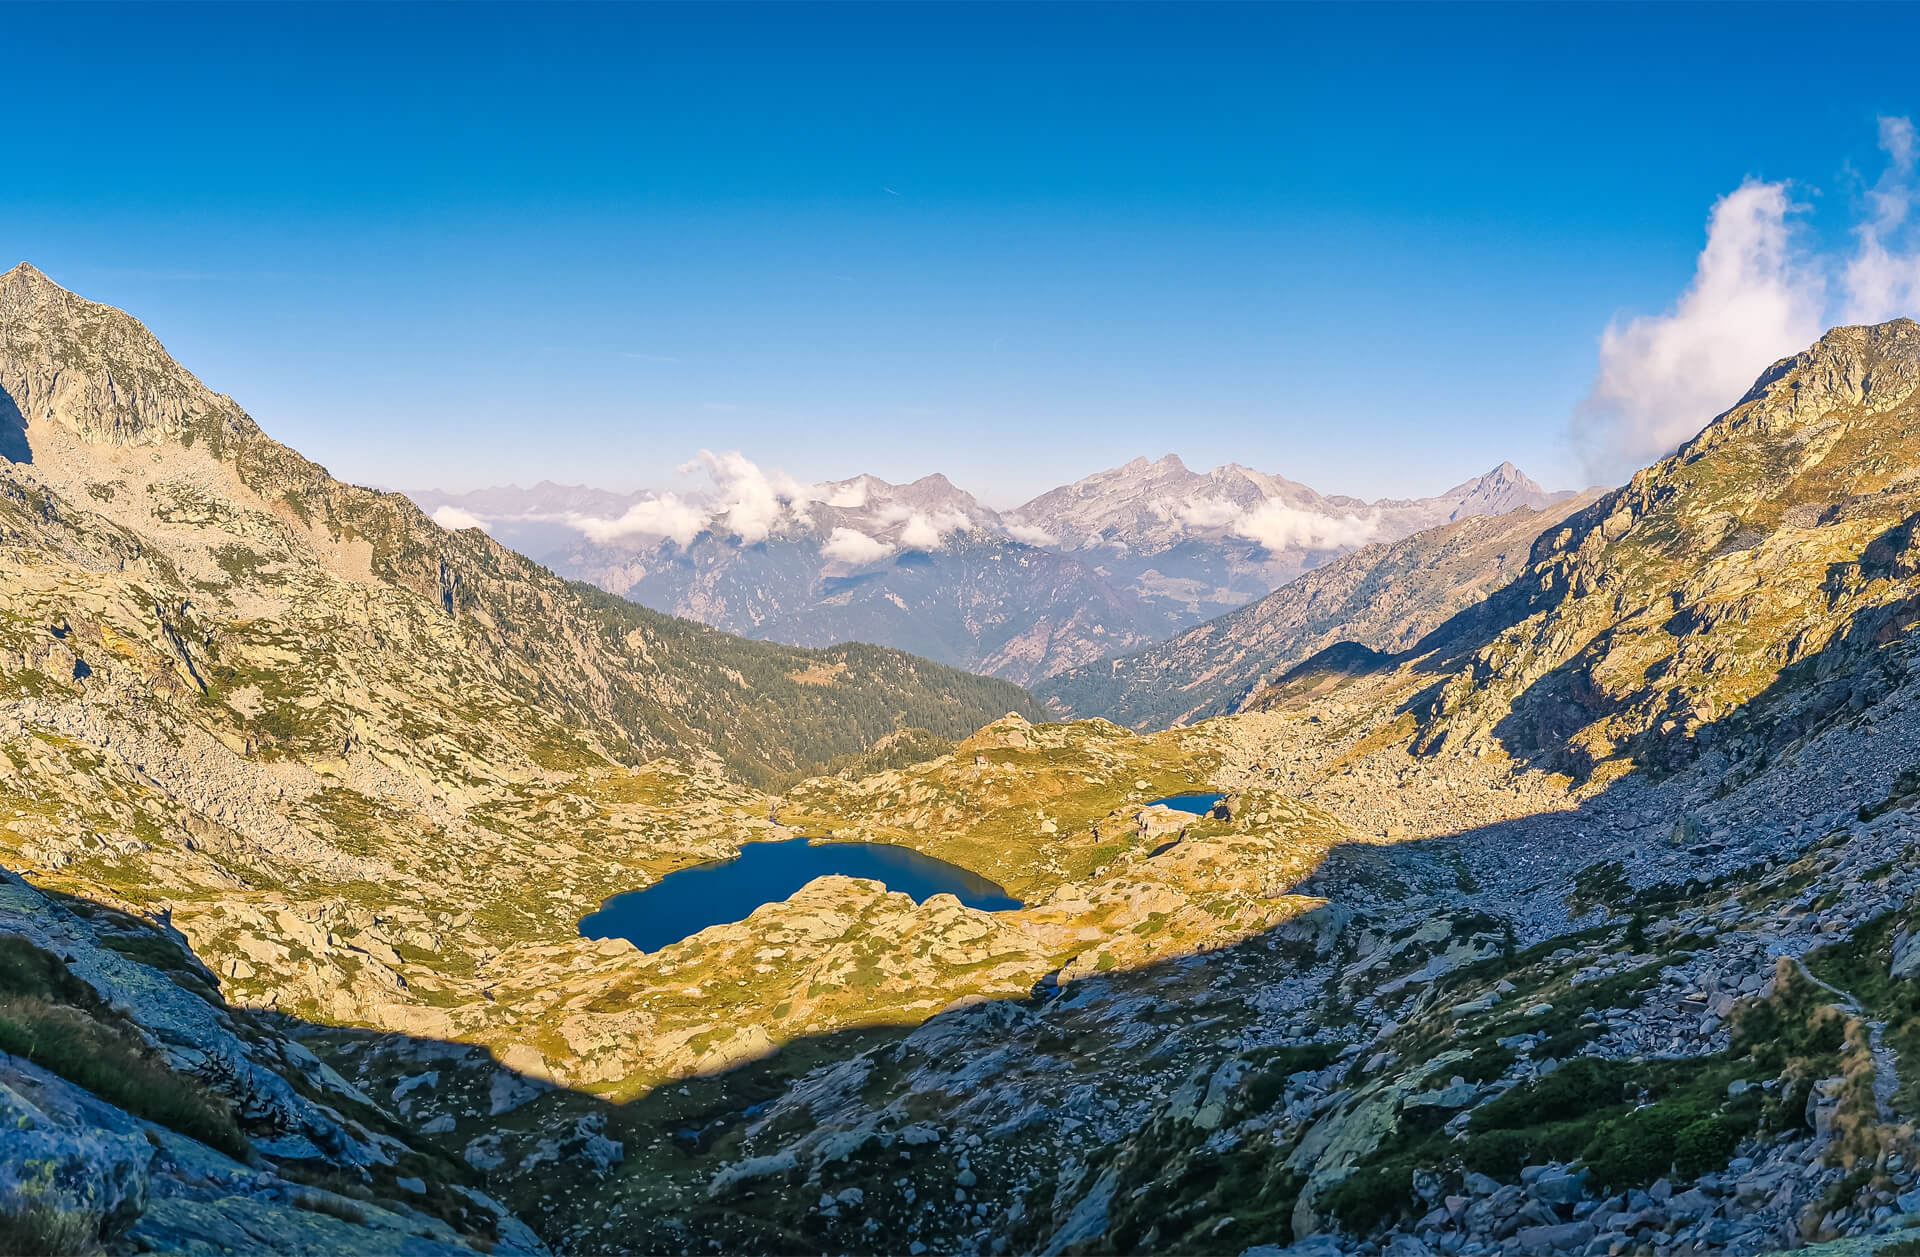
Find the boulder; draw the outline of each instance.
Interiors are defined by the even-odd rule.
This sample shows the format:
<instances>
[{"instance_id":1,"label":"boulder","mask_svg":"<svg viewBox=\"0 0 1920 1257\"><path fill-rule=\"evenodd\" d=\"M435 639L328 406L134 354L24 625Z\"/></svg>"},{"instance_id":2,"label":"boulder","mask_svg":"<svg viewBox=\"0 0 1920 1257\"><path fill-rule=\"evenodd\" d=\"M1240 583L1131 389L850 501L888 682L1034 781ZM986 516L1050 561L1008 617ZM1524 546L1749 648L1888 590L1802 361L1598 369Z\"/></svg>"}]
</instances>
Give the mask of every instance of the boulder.
<instances>
[{"instance_id":1,"label":"boulder","mask_svg":"<svg viewBox=\"0 0 1920 1257\"><path fill-rule=\"evenodd\" d=\"M1908 979L1920 974L1920 934L1904 930L1895 936L1890 967L1890 976L1896 979Z\"/></svg>"},{"instance_id":2,"label":"boulder","mask_svg":"<svg viewBox=\"0 0 1920 1257\"><path fill-rule=\"evenodd\" d=\"M1572 1205L1581 1199L1585 1191L1586 1171L1572 1172L1549 1171L1539 1176L1531 1184L1529 1190L1536 1199L1552 1205Z\"/></svg>"},{"instance_id":3,"label":"boulder","mask_svg":"<svg viewBox=\"0 0 1920 1257\"><path fill-rule=\"evenodd\" d=\"M1597 1232L1590 1222L1581 1221L1521 1228L1515 1235L1520 1251L1530 1257L1557 1257L1561 1254L1582 1252Z\"/></svg>"}]
</instances>

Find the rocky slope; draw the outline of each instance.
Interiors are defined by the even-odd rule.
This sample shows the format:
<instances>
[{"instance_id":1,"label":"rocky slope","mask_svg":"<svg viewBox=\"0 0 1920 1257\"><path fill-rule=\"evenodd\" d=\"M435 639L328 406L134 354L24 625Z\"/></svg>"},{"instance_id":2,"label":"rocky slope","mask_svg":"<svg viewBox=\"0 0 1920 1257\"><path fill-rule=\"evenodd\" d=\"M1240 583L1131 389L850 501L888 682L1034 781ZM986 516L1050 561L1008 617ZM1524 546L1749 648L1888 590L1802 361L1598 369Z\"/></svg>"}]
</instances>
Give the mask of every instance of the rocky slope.
<instances>
[{"instance_id":1,"label":"rocky slope","mask_svg":"<svg viewBox=\"0 0 1920 1257\"><path fill-rule=\"evenodd\" d=\"M30 640L69 597L91 599L86 614L134 642L150 643L247 743L309 753L350 747L356 735L342 703L278 706L271 691L305 694L309 684L353 685L385 672L405 691L409 672L428 657L470 710L450 717L459 726L504 705L536 710L580 730L541 752L642 761L667 750L703 756L756 781L792 776L909 723L954 736L1026 701L1020 691L887 651L853 647L811 653L742 642L560 580L474 530L450 533L427 521L405 498L347 486L267 436L229 399L210 393L129 316L78 299L24 264L0 279L0 385L23 420L28 459L3 465L12 546L53 603L12 615ZM35 558L53 539L91 590L56 591L63 569ZM84 636L58 638L70 653L95 646Z\"/></svg>"},{"instance_id":2,"label":"rocky slope","mask_svg":"<svg viewBox=\"0 0 1920 1257\"><path fill-rule=\"evenodd\" d=\"M1766 1252L1851 1236L1857 1250L1909 1251L1920 1211L1912 1053L1920 1044L1919 913L1920 682L1902 551L1913 472L1920 329L1902 323L1837 332L1778 368L1687 448L1542 536L1518 577L1404 657L1347 648L1325 652L1273 686L1260 710L1199 725L1220 756L1209 776L1229 788L1281 787L1377 839L1336 847L1291 892L1322 904L1255 939L1175 960L1079 976L1059 998L985 1004L876 1041L831 1040L647 1106L688 1137L652 1139L635 1177L612 1176L591 1213L561 1204L550 1213L579 1244L609 1229L653 1247L897 1249L903 1239L933 1251L1549 1254ZM1719 706L1712 737L1676 718L1698 695ZM1549 748L1539 711L1557 713L1572 737Z\"/></svg>"},{"instance_id":3,"label":"rocky slope","mask_svg":"<svg viewBox=\"0 0 1920 1257\"><path fill-rule=\"evenodd\" d=\"M549 1250L503 1206L477 1189L480 1175L426 1140L415 1139L392 1113L319 1060L271 1019L230 1007L219 997L216 980L172 930L80 900L61 901L0 872L0 1116L8 1132L0 1162L0 1247L25 1254L98 1252L101 1241L140 1251L242 1251L446 1254L544 1254Z\"/></svg>"},{"instance_id":4,"label":"rocky slope","mask_svg":"<svg viewBox=\"0 0 1920 1257\"><path fill-rule=\"evenodd\" d=\"M1545 505L1557 499L1508 464L1426 500L1369 502L1334 496L1234 465L1198 475L1170 456L1151 464L1142 459L1050 492L1002 516L937 475L899 486L868 476L813 486L778 483L742 461L712 460L717 500L703 503L656 492L620 496L566 485L411 495L447 523L475 521L562 571L661 610L758 639L810 646L869 640L1026 685L1070 668L1155 642L1220 611L1253 601L1287 579L1358 546L1453 520Z\"/></svg>"},{"instance_id":5,"label":"rocky slope","mask_svg":"<svg viewBox=\"0 0 1920 1257\"><path fill-rule=\"evenodd\" d=\"M1539 537L1522 574L1400 656L1330 651L1277 680L1251 706L1264 711L1282 780L1320 801L1344 792L1389 827L1404 822L1415 833L1479 822L1493 813L1435 804L1435 790L1525 771L1564 775L1588 795L1635 772L1672 773L1708 753L1720 756L1733 780L1774 763L1783 747L1835 716L1863 708L1893 683L1891 644L1903 640L1914 620L1907 545L1920 493L1920 326L1904 319L1872 328L1838 328L1807 352L1774 366L1742 401L1680 450Z\"/></svg>"},{"instance_id":6,"label":"rocky slope","mask_svg":"<svg viewBox=\"0 0 1920 1257\"><path fill-rule=\"evenodd\" d=\"M258 494L111 419L119 396L166 398L136 371L83 389L98 423L44 427L40 405L23 406L32 469L9 468L0 700L0 864L0 982L0 1225L45 1247L420 1250L963 1253L1751 1254L1829 1241L1900 1253L1919 1241L1920 679L1908 534L1920 505L1920 326L1843 329L1775 369L1685 449L1543 531L1506 584L1399 650L1339 642L1275 677L1242 712L1157 734L1004 716L959 741L907 732L771 795L722 776L705 750L629 766L609 756L606 708L552 678L526 696L490 672L483 630L377 572L349 582L309 543L218 561ZM598 900L768 836L906 844L1000 882L1025 906L993 914L835 877L649 954L573 931ZM1210 787L1225 798L1205 817L1152 806L1162 796ZM195 467L202 498L151 492ZM340 720L339 740L302 740L305 720Z\"/></svg>"},{"instance_id":7,"label":"rocky slope","mask_svg":"<svg viewBox=\"0 0 1920 1257\"><path fill-rule=\"evenodd\" d=\"M1265 684L1313 654L1344 640L1389 653L1407 649L1443 622L1508 582L1528 560L1534 538L1594 500L1592 491L1538 510L1526 505L1506 513L1475 514L1390 544L1372 544L1293 579L1265 598L1144 650L1057 673L1035 687L1036 696L1055 714L1065 717L1103 717L1143 731L1234 712L1257 695Z\"/></svg>"},{"instance_id":8,"label":"rocky slope","mask_svg":"<svg viewBox=\"0 0 1920 1257\"><path fill-rule=\"evenodd\" d=\"M985 723L979 696L1027 706L1019 691L872 647L809 652L733 640L558 581L474 531L445 534L402 500L334 483L177 367L131 318L78 300L24 267L0 282L0 386L18 408L22 441L0 479L0 862L86 912L139 915L180 932L224 1017L242 1010L345 1061L374 1030L408 1037L407 1062L444 1060L448 1084L482 1086L484 1126L555 1083L620 1097L845 1027L917 1022L961 998L1019 996L1077 964L1088 971L1255 934L1300 908L1284 891L1342 831L1312 810L1254 792L1236 817L1196 822L1140 807L1158 793L1201 786L1220 755L1203 736L1146 740L1107 726L1037 732L1015 713L930 764L850 782L821 778L784 803L739 780L787 778L812 755L872 764L866 744L912 721L914 747ZM921 906L870 883L824 883L744 924L719 927L654 955L578 937L574 922L608 896L771 835L842 832L848 811L892 825L895 839L957 853L1021 888L1032 907L998 917L937 900ZM7 1225L80 1226L121 1246L147 1243L141 1203L95 1210L93 1188L8 1160ZM420 1145L459 1157L450 1171L400 1175L440 1194L490 1166L483 1129L420 1117ZM68 1126L81 1145L124 1122L28 1071L22 1120ZM87 980L72 947L45 933L32 895L0 907L0 935L22 939ZM323 1244L281 1217L232 1228L206 1213L208 1242ZM366 1190L370 1171L335 1142L306 1159ZM41 1062L74 1087L97 1085L77 1054ZM181 1050L206 1055L219 1026L197 1023ZM420 1109L395 1082L383 1090L396 1121ZM1059 818L1038 841L1024 827L1034 812ZM115 1025L135 1055L161 1047ZM1058 770L1028 784L1027 760Z\"/></svg>"}]
</instances>

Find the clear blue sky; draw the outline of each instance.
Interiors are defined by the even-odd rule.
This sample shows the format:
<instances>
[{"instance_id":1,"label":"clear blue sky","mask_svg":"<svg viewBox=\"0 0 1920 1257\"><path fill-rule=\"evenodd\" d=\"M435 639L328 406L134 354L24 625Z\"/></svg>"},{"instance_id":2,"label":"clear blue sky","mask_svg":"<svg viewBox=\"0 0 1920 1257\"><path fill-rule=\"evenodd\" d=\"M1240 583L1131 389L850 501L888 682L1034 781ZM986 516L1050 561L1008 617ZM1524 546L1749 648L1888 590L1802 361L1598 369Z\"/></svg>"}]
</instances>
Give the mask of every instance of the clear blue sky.
<instances>
[{"instance_id":1,"label":"clear blue sky","mask_svg":"<svg viewBox=\"0 0 1920 1257\"><path fill-rule=\"evenodd\" d=\"M1564 429L1593 380L1598 336L1613 316L1667 308L1690 280L1711 204L1750 176L1795 180L1811 240L1845 243L1849 169L1877 169L1876 117L1920 112L1920 9L1893 7L1046 7L331 6L9 7L1 34L9 105L0 241L72 289L138 313L184 362L296 447L362 483L461 488L544 477L622 487L664 482L697 448L735 449L804 478L945 473L1001 504L1134 455L1175 451L1196 467L1232 460L1366 496L1431 491L1508 457L1551 483L1579 479Z\"/></svg>"}]
</instances>

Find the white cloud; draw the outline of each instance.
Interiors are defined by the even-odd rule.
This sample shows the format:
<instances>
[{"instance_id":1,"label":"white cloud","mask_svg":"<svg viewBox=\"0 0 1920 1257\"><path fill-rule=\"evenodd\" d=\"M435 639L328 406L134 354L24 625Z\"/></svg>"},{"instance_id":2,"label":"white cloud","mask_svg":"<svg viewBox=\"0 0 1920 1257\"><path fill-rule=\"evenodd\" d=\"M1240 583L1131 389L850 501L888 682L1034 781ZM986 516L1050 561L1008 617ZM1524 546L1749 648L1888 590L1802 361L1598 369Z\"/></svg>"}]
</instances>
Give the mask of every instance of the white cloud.
<instances>
[{"instance_id":1,"label":"white cloud","mask_svg":"<svg viewBox=\"0 0 1920 1257\"><path fill-rule=\"evenodd\" d=\"M1599 368L1589 396L1577 410L1574 436L1594 475L1603 480L1668 453L1740 397L1766 365L1806 347L1821 334L1825 287L1822 271L1797 251L1791 215L1796 212L1787 184L1748 180L1712 207L1707 239L1691 283L1670 312L1611 324L1602 335Z\"/></svg>"},{"instance_id":2,"label":"white cloud","mask_svg":"<svg viewBox=\"0 0 1920 1257\"><path fill-rule=\"evenodd\" d=\"M682 467L683 474L698 468L705 471L714 484L717 500L714 512L733 535L749 545L765 540L792 513L810 499L808 489L783 472L767 473L738 451L718 454L702 449L694 462Z\"/></svg>"},{"instance_id":3,"label":"white cloud","mask_svg":"<svg viewBox=\"0 0 1920 1257\"><path fill-rule=\"evenodd\" d=\"M1233 534L1256 542L1272 553L1296 548L1312 550L1357 548L1373 540L1378 521L1353 515L1333 516L1294 507L1280 501L1269 499L1251 511L1240 514L1228 526Z\"/></svg>"},{"instance_id":4,"label":"white cloud","mask_svg":"<svg viewBox=\"0 0 1920 1257\"><path fill-rule=\"evenodd\" d=\"M1014 523L1005 525L1005 532L1015 540L1031 546L1055 546L1058 539L1039 526Z\"/></svg>"},{"instance_id":5,"label":"white cloud","mask_svg":"<svg viewBox=\"0 0 1920 1257\"><path fill-rule=\"evenodd\" d=\"M1215 528L1227 526L1240 518L1243 512L1239 505L1229 500L1220 498L1203 498L1179 504L1171 514L1187 526L1201 528Z\"/></svg>"},{"instance_id":6,"label":"white cloud","mask_svg":"<svg viewBox=\"0 0 1920 1257\"><path fill-rule=\"evenodd\" d=\"M1913 122L1904 116L1879 118L1879 145L1887 155L1887 166L1864 197L1865 221L1855 226L1856 250L1841 276L1845 295L1842 319L1848 323L1875 323L1899 316L1920 316L1920 229L1916 229L1910 217L1916 195L1916 134Z\"/></svg>"},{"instance_id":7,"label":"white cloud","mask_svg":"<svg viewBox=\"0 0 1920 1257\"><path fill-rule=\"evenodd\" d=\"M484 530L489 527L489 521L482 517L466 510L449 504L443 504L432 512L431 517L436 523L450 530L459 530L469 528L480 528Z\"/></svg>"},{"instance_id":8,"label":"white cloud","mask_svg":"<svg viewBox=\"0 0 1920 1257\"><path fill-rule=\"evenodd\" d=\"M892 545L847 527L835 527L822 549L822 555L828 559L855 564L863 564L885 557L893 552Z\"/></svg>"},{"instance_id":9,"label":"white cloud","mask_svg":"<svg viewBox=\"0 0 1920 1257\"><path fill-rule=\"evenodd\" d=\"M867 504L869 493L868 484L863 477L841 485L823 485L817 487L817 492L826 496L816 496L815 500L824 502L830 506L843 509L859 509Z\"/></svg>"},{"instance_id":10,"label":"white cloud","mask_svg":"<svg viewBox=\"0 0 1920 1257\"><path fill-rule=\"evenodd\" d=\"M783 471L766 470L737 451L718 453L703 449L678 471L705 476L707 487L685 495L665 491L643 498L617 517L607 518L571 512L562 519L591 540L603 543L630 537L666 538L688 546L704 529L754 545L776 534L812 527L811 505L818 502L857 506L866 500L866 485L861 481L848 486L805 485Z\"/></svg>"},{"instance_id":11,"label":"white cloud","mask_svg":"<svg viewBox=\"0 0 1920 1257\"><path fill-rule=\"evenodd\" d=\"M597 518L576 513L566 517L566 522L594 542L605 543L635 536L647 536L673 540L683 547L689 545L707 525L709 513L671 493L663 493L636 503L620 516L612 519Z\"/></svg>"},{"instance_id":12,"label":"white cloud","mask_svg":"<svg viewBox=\"0 0 1920 1257\"><path fill-rule=\"evenodd\" d=\"M1235 536L1255 541L1273 553L1294 549L1348 549L1364 545L1375 537L1378 519L1353 515L1331 515L1295 507L1276 499L1267 499L1249 509L1225 498L1205 497L1178 504L1167 515L1192 529L1221 529Z\"/></svg>"},{"instance_id":13,"label":"white cloud","mask_svg":"<svg viewBox=\"0 0 1920 1257\"><path fill-rule=\"evenodd\" d=\"M875 519L884 524L905 521L899 535L900 545L910 549L930 550L937 547L948 534L969 529L971 522L964 513L956 511L937 511L930 514L893 504L879 512Z\"/></svg>"}]
</instances>

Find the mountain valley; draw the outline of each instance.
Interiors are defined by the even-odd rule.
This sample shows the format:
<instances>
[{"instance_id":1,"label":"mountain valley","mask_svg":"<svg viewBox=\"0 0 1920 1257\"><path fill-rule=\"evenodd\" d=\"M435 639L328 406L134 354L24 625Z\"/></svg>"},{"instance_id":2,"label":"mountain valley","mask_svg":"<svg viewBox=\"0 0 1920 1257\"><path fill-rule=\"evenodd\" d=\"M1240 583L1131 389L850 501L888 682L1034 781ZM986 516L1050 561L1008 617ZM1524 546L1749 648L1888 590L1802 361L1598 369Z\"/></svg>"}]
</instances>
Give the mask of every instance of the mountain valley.
<instances>
[{"instance_id":1,"label":"mountain valley","mask_svg":"<svg viewBox=\"0 0 1920 1257\"><path fill-rule=\"evenodd\" d=\"M1203 475L1144 459L998 515L944 483L846 482L782 499L792 535L640 534L572 547L558 575L442 513L618 519L643 503L582 493L415 502L339 483L184 371L132 316L82 300L24 264L0 279L0 1108L0 1242L31 1251L625 1252L1232 1253L1258 1257L1915 1251L1920 1242L1920 324L1835 328L1621 488L1555 499L1508 467L1432 500L1360 504L1231 466ZM651 952L578 929L605 900L769 840L904 846L997 884L1021 905L995 912L835 876ZM1154 803L1203 791L1221 800L1197 815Z\"/></svg>"}]
</instances>

